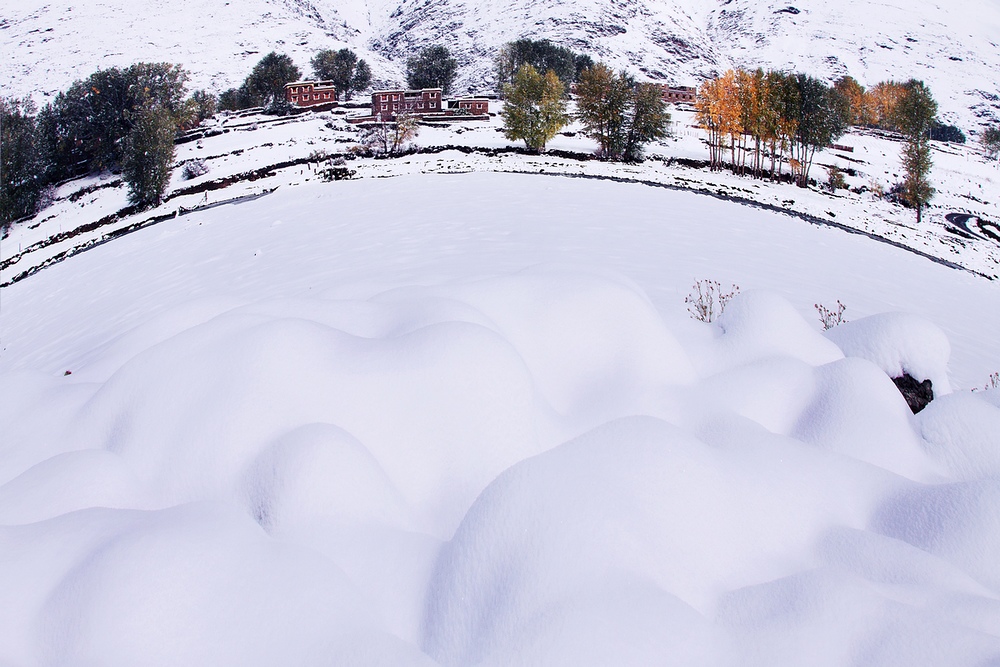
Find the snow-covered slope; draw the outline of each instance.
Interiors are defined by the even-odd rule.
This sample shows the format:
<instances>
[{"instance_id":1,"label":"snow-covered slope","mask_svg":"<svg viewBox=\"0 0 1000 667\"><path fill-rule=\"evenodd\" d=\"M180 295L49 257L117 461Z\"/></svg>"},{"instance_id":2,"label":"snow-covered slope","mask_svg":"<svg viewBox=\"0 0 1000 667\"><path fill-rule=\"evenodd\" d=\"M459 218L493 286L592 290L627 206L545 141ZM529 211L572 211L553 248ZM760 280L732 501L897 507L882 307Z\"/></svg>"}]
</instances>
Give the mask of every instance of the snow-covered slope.
<instances>
[{"instance_id":1,"label":"snow-covered slope","mask_svg":"<svg viewBox=\"0 0 1000 667\"><path fill-rule=\"evenodd\" d=\"M830 79L848 72L867 85L885 79L924 78L935 92L946 118L974 130L983 119L1000 117L999 88L993 74L1000 69L1000 11L995 2L940 3L935 0L868 2L857 0L783 2L744 0L579 0L481 0L239 0L180 0L168 3L109 0L82 4L64 0L19 0L0 8L0 81L6 93L35 95L40 99L99 67L149 60L178 61L194 73L194 85L220 89L238 83L261 55L273 49L288 52L308 74L308 60L318 49L350 46L370 61L379 83L399 83L407 56L423 46L440 42L454 50L462 66L457 88L478 91L492 88L491 58L501 44L520 37L547 38L651 79L696 84L701 76L734 65L800 69Z\"/></svg>"},{"instance_id":2,"label":"snow-covered slope","mask_svg":"<svg viewBox=\"0 0 1000 667\"><path fill-rule=\"evenodd\" d=\"M88 251L3 289L0 342L0 663L14 665L214 665L220 667L360 665L870 665L875 667L995 664L1000 657L1000 445L1000 393L947 390L982 382L1000 358L1000 294L995 283L866 238L738 204L637 184L520 174L467 173L301 184L258 199L183 215ZM690 319L683 303L694 278L739 282L744 289L712 326ZM934 381L939 397L914 417L886 373L900 368ZM811 304L848 302L851 324L838 335L824 336Z\"/></svg>"}]
</instances>

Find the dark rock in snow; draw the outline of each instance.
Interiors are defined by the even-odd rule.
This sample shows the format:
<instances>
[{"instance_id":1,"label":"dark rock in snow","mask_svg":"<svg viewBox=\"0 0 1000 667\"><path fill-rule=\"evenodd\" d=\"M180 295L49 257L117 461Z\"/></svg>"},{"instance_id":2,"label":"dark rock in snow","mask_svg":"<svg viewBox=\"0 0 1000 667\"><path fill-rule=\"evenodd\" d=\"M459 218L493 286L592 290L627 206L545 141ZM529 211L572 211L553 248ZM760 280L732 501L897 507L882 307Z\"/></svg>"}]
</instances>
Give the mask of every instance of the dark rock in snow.
<instances>
[{"instance_id":1,"label":"dark rock in snow","mask_svg":"<svg viewBox=\"0 0 1000 667\"><path fill-rule=\"evenodd\" d=\"M934 394L931 380L927 379L919 382L906 372L901 377L891 378L903 396L911 410L914 414L918 413L926 407L934 398Z\"/></svg>"}]
</instances>

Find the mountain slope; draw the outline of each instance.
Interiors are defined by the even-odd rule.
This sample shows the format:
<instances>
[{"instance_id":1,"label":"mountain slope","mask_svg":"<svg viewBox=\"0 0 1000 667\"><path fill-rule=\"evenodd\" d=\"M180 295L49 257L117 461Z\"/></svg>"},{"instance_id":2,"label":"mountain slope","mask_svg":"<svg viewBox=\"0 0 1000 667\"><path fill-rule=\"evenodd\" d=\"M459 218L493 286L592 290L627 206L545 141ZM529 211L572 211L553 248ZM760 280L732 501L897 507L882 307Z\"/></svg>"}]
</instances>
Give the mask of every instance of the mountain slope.
<instances>
[{"instance_id":1,"label":"mountain slope","mask_svg":"<svg viewBox=\"0 0 1000 667\"><path fill-rule=\"evenodd\" d=\"M493 89L492 56L502 43L524 36L550 39L648 79L694 84L709 73L734 65L800 69L830 80L847 72L867 85L886 79L923 78L934 90L945 118L972 130L988 119L1000 118L1000 88L991 75L1000 69L1000 9L996 2L980 3L964 0L946 5L931 0L879 2L800 0L793 6L784 1L720 0L581 0L577 1L470 0L244 0L240 2L180 0L170 4L108 0L82 5L65 0L28 0L0 10L0 44L7 57L0 65L0 82L7 94L32 94L40 100L98 68L142 60L179 61L193 73L193 85L219 90L238 83L261 55L273 49L290 53L308 76L308 60L318 49L352 47L373 66L377 85L401 83L407 56L423 46L440 42L453 50L460 61L459 91L482 91Z\"/></svg>"}]
</instances>

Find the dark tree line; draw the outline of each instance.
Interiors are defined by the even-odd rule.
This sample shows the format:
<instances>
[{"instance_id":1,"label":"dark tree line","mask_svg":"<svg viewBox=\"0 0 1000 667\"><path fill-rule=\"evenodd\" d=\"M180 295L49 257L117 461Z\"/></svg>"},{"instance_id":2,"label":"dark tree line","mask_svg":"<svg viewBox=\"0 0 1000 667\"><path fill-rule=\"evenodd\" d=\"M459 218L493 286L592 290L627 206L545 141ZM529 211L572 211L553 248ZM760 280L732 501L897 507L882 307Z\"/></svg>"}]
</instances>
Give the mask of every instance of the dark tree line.
<instances>
[{"instance_id":1,"label":"dark tree line","mask_svg":"<svg viewBox=\"0 0 1000 667\"><path fill-rule=\"evenodd\" d=\"M173 142L176 131L195 124L214 111L214 98L202 90L186 98L187 73L181 67L167 63L138 63L129 67L104 69L74 83L36 113L33 105L27 100L4 100L0 102L3 130L3 176L0 188L0 221L6 223L36 213L45 187L66 179L107 170L121 172L129 188L129 198L134 204L146 205L158 203L165 191L174 154Z\"/></svg>"},{"instance_id":2,"label":"dark tree line","mask_svg":"<svg viewBox=\"0 0 1000 667\"><path fill-rule=\"evenodd\" d=\"M504 45L494 60L498 91L502 94L505 86L514 82L514 77L524 64L530 64L537 72L544 73L551 71L558 77L567 93L571 84L575 83L584 70L594 65L593 61L588 55L575 53L570 49L555 44L548 40L534 40L523 38Z\"/></svg>"}]
</instances>

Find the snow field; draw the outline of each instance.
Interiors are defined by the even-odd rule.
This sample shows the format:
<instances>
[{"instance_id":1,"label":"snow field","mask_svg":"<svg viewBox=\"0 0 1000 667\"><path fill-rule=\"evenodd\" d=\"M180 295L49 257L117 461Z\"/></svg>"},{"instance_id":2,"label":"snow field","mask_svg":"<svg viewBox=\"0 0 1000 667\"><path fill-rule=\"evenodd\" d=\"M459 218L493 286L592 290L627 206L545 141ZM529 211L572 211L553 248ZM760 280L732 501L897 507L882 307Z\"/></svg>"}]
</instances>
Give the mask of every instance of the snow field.
<instances>
[{"instance_id":1,"label":"snow field","mask_svg":"<svg viewBox=\"0 0 1000 667\"><path fill-rule=\"evenodd\" d=\"M961 390L986 376L999 345L987 336L1000 314L996 285L890 247L747 207L636 185L495 174L467 174L310 185L168 221L82 254L4 289L0 377L0 664L426 665L521 664L916 665L987 664L1000 658L998 394ZM682 300L693 280L707 275L745 288L712 326L689 319ZM899 367L944 388L944 395L914 417L886 373ZM849 304L852 322L823 334L810 305L835 296Z\"/></svg>"}]
</instances>

